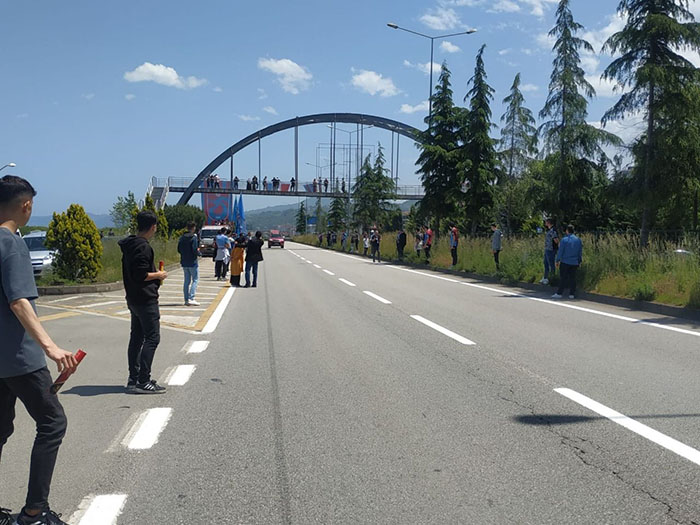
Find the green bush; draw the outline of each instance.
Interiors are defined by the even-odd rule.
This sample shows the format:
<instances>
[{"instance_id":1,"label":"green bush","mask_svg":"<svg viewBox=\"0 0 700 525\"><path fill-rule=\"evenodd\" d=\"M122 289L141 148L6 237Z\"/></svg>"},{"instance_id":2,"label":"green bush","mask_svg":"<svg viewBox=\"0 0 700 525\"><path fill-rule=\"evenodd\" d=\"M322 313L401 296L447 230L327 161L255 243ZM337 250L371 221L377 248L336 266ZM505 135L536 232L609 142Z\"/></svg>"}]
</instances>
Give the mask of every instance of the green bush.
<instances>
[{"instance_id":1,"label":"green bush","mask_svg":"<svg viewBox=\"0 0 700 525\"><path fill-rule=\"evenodd\" d=\"M58 251L54 260L55 271L58 277L75 281L82 280L94 281L102 267L101 259L103 251L99 230L81 206L76 204L71 204L66 212L60 214L54 213L46 237L47 248Z\"/></svg>"},{"instance_id":2,"label":"green bush","mask_svg":"<svg viewBox=\"0 0 700 525\"><path fill-rule=\"evenodd\" d=\"M631 291L633 298L638 301L653 301L656 297L656 293L653 286L647 283L640 283L633 287Z\"/></svg>"}]
</instances>

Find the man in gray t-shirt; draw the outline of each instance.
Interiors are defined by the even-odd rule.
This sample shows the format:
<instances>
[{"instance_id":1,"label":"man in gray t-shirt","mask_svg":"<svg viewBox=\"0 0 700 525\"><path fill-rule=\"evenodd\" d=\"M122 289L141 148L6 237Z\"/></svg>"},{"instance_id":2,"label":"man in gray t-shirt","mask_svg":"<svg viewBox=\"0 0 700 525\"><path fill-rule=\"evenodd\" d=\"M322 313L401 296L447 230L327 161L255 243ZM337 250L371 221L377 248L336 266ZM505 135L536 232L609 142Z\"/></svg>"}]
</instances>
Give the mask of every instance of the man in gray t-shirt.
<instances>
[{"instance_id":1,"label":"man in gray t-shirt","mask_svg":"<svg viewBox=\"0 0 700 525\"><path fill-rule=\"evenodd\" d=\"M73 354L58 347L41 326L34 303L37 295L30 255L22 238L17 235L19 228L27 224L31 215L35 190L27 181L18 177L8 175L0 179L0 333L3 339L0 349L0 458L3 447L13 432L16 400L20 399L36 424L37 431L32 452L27 496L24 507L16 519L16 525L66 525L55 513L50 510L48 499L55 464L59 447L65 434L67 422L65 414L57 396L51 393L52 378L46 365L45 356L56 362L60 371L74 372L77 363ZM0 523L10 523L10 516L0 509Z\"/></svg>"}]
</instances>

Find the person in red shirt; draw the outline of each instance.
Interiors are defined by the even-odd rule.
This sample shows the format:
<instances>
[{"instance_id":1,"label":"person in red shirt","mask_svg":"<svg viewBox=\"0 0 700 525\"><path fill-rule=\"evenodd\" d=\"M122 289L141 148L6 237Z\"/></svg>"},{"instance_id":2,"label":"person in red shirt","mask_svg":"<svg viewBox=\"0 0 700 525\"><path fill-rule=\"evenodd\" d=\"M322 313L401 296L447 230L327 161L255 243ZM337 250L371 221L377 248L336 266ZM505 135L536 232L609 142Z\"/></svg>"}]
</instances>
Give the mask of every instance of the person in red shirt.
<instances>
[{"instance_id":1,"label":"person in red shirt","mask_svg":"<svg viewBox=\"0 0 700 525\"><path fill-rule=\"evenodd\" d=\"M426 263L429 263L431 249L433 241L433 232L429 225L425 231L424 250L426 259Z\"/></svg>"},{"instance_id":2,"label":"person in red shirt","mask_svg":"<svg viewBox=\"0 0 700 525\"><path fill-rule=\"evenodd\" d=\"M459 239L459 233L457 229L454 224L449 224L449 238L450 248L452 259L452 267L454 268L457 263L457 251Z\"/></svg>"}]
</instances>

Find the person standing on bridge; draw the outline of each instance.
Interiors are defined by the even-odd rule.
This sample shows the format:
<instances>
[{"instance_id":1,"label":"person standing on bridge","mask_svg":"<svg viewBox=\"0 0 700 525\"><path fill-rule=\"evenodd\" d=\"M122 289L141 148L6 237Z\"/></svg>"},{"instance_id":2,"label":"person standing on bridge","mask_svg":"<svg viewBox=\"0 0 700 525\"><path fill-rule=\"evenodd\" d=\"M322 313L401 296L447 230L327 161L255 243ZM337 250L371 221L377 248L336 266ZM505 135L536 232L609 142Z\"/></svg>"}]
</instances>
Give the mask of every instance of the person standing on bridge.
<instances>
[{"instance_id":1,"label":"person standing on bridge","mask_svg":"<svg viewBox=\"0 0 700 525\"><path fill-rule=\"evenodd\" d=\"M239 179L236 175L233 180L233 188L234 190L238 190L239 188Z\"/></svg>"},{"instance_id":2,"label":"person standing on bridge","mask_svg":"<svg viewBox=\"0 0 700 525\"><path fill-rule=\"evenodd\" d=\"M329 182L327 178L325 180L324 178L323 184L324 188L324 192L328 193L328 188Z\"/></svg>"},{"instance_id":3,"label":"person standing on bridge","mask_svg":"<svg viewBox=\"0 0 700 525\"><path fill-rule=\"evenodd\" d=\"M258 264L263 261L262 248L264 242L262 239L262 232L258 230L255 234L255 237L247 242L247 250L245 270L245 275L246 283L244 287L247 288L251 286L250 279L251 269L253 274L253 279L252 286L253 288L257 287L258 271Z\"/></svg>"},{"instance_id":4,"label":"person standing on bridge","mask_svg":"<svg viewBox=\"0 0 700 525\"><path fill-rule=\"evenodd\" d=\"M257 176L253 176L252 181L252 189L253 191L257 191L258 185L258 180Z\"/></svg>"},{"instance_id":5,"label":"person standing on bridge","mask_svg":"<svg viewBox=\"0 0 700 525\"><path fill-rule=\"evenodd\" d=\"M317 193L318 191L318 182L316 178L314 178L312 183L313 193Z\"/></svg>"},{"instance_id":6,"label":"person standing on bridge","mask_svg":"<svg viewBox=\"0 0 700 525\"><path fill-rule=\"evenodd\" d=\"M198 245L198 239L195 233L196 227L195 222L190 221L187 225L187 232L182 235L178 242L178 252L180 255L180 262L183 269L184 278L183 289L185 306L200 306L200 303L195 300L199 274L198 269L198 258L199 254Z\"/></svg>"},{"instance_id":7,"label":"person standing on bridge","mask_svg":"<svg viewBox=\"0 0 700 525\"><path fill-rule=\"evenodd\" d=\"M164 393L166 389L151 379L151 369L156 350L160 341L159 288L162 282L169 275L164 271L156 271L153 250L149 243L156 233L157 227L157 217L152 211L144 210L137 215L138 234L130 236L118 242L122 252L122 271L127 305L131 314L131 329L128 350L129 378L127 384L127 392L143 394L157 394Z\"/></svg>"},{"instance_id":8,"label":"person standing on bridge","mask_svg":"<svg viewBox=\"0 0 700 525\"><path fill-rule=\"evenodd\" d=\"M261 191L267 191L267 176L265 176L262 181Z\"/></svg>"},{"instance_id":9,"label":"person standing on bridge","mask_svg":"<svg viewBox=\"0 0 700 525\"><path fill-rule=\"evenodd\" d=\"M58 397L50 392L52 379L46 363L46 357L57 363L59 371L73 372L78 365L73 354L58 347L44 330L37 316L34 300L38 297L30 255L26 244L16 232L30 221L35 191L29 182L19 177L9 175L0 179L0 332L3 341L0 347L0 453L14 430L15 405L18 397L36 423L36 434L32 451L26 504L14 523L22 525L66 525L49 507L48 498L58 451L67 428L67 418ZM0 508L0 523L9 525L12 519L8 512ZM3 478L10 482L11 477L9 473ZM15 478L15 484L21 483Z\"/></svg>"},{"instance_id":10,"label":"person standing on bridge","mask_svg":"<svg viewBox=\"0 0 700 525\"><path fill-rule=\"evenodd\" d=\"M296 179L294 178L293 177L290 181L290 191L293 192L295 191L296 185Z\"/></svg>"}]
</instances>

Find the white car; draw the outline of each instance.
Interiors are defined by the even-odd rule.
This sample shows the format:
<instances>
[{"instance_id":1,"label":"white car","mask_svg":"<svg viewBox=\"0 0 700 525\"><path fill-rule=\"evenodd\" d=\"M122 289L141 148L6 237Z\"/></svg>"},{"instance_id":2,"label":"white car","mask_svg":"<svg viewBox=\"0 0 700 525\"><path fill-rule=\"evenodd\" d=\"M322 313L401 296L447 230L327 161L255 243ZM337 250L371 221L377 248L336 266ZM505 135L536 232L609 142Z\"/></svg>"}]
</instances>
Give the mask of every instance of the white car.
<instances>
[{"instance_id":1,"label":"white car","mask_svg":"<svg viewBox=\"0 0 700 525\"><path fill-rule=\"evenodd\" d=\"M32 262L33 269L35 277L39 276L46 272L51 270L56 251L48 250L45 245L46 232L42 231L33 231L24 236L23 238L29 250Z\"/></svg>"}]
</instances>

